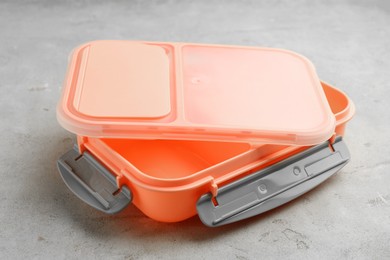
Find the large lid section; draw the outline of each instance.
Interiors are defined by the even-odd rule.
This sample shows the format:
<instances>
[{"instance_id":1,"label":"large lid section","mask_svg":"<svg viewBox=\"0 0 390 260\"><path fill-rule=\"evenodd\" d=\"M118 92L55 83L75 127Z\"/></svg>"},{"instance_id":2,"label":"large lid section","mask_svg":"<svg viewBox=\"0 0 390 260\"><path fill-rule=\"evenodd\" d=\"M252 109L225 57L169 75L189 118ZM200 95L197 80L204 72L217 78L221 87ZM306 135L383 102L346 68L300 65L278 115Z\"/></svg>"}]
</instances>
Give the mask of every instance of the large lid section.
<instances>
[{"instance_id":1,"label":"large lid section","mask_svg":"<svg viewBox=\"0 0 390 260\"><path fill-rule=\"evenodd\" d=\"M75 49L72 55L62 98L58 107L58 120L66 129L79 135L95 137L159 139L215 140L239 142L305 145L312 145L328 139L333 133L335 125L335 119L330 109L319 80L311 63L305 58L292 52L276 49L173 43L148 43L125 41L99 41L86 44Z\"/></svg>"}]
</instances>

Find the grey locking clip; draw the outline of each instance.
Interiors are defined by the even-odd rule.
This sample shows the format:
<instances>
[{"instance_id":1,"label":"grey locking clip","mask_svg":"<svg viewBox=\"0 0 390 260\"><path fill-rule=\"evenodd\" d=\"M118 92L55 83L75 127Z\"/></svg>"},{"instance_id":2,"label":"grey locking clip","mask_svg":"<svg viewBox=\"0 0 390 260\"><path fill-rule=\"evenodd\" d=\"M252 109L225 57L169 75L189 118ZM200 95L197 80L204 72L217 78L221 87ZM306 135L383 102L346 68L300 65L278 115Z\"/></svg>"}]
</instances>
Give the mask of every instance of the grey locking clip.
<instances>
[{"instance_id":1,"label":"grey locking clip","mask_svg":"<svg viewBox=\"0 0 390 260\"><path fill-rule=\"evenodd\" d=\"M328 142L312 147L302 152L284 160L229 184L220 188L217 196L213 199L211 194L205 194L197 201L197 209L199 217L204 224L211 227L219 226L234 222L254 216L277 207L286 203L312 189L334 174L347 164L350 158L349 151L341 137L337 137L330 148Z\"/></svg>"},{"instance_id":2,"label":"grey locking clip","mask_svg":"<svg viewBox=\"0 0 390 260\"><path fill-rule=\"evenodd\" d=\"M118 212L125 208L132 200L132 195L130 190L126 186L118 187L117 185L115 176L111 173L87 151L82 154L81 155L76 147L61 156L57 163L58 168L63 180L71 191L83 201L93 207L108 214L113 214Z\"/></svg>"}]
</instances>

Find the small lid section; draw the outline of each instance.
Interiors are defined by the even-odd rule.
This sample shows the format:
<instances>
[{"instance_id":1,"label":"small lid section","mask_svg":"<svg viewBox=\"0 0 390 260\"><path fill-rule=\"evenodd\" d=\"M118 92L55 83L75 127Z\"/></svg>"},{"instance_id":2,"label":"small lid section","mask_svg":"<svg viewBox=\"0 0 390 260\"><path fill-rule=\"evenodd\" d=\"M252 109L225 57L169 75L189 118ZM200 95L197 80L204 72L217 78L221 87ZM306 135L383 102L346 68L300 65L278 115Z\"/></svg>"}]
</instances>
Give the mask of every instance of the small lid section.
<instances>
[{"instance_id":1,"label":"small lid section","mask_svg":"<svg viewBox=\"0 0 390 260\"><path fill-rule=\"evenodd\" d=\"M92 44L83 49L80 71L75 89L75 94L73 102L74 107L78 112L88 116L99 117L132 117L136 118L145 117L159 117L164 116L170 112L169 65L169 60L163 48L156 46L133 43L117 42L114 46L108 42L100 42L97 44Z\"/></svg>"},{"instance_id":2,"label":"small lid section","mask_svg":"<svg viewBox=\"0 0 390 260\"><path fill-rule=\"evenodd\" d=\"M329 138L334 132L335 120L313 66L306 58L289 51L265 48L208 45L175 43L163 43L120 41L96 41L81 46L73 52L65 84L63 95L58 108L58 120L67 129L79 135L94 137L158 139L177 139L204 140L278 144L309 145L317 144Z\"/></svg>"}]
</instances>

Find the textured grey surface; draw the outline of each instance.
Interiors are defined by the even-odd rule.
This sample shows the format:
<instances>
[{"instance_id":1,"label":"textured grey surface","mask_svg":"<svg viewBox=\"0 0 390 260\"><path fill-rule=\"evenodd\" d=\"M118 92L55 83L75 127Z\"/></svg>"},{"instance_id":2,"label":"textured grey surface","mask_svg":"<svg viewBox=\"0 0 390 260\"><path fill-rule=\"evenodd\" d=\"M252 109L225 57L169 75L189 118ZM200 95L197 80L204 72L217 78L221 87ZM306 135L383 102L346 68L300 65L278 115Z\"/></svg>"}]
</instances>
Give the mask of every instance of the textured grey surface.
<instances>
[{"instance_id":1,"label":"textured grey surface","mask_svg":"<svg viewBox=\"0 0 390 260\"><path fill-rule=\"evenodd\" d=\"M390 259L390 145L389 141L390 55L390 1L274 1L270 2L242 1L190 1L149 2L69 1L4 1L0 1L0 124L1 138L0 161L0 258L82 258L110 258L114 259L151 258L246 259L269 258L303 258ZM250 220L215 229L204 227L197 217L177 224L162 224L146 218L133 206L114 217L104 215L88 207L70 193L59 177L55 164L56 159L72 146L73 135L62 129L56 122L55 109L66 68L68 53L78 44L95 39L133 39L249 45L279 47L299 52L313 61L321 78L343 89L356 102L357 114L348 126L346 139L352 155L352 161L341 172L313 191L283 207Z\"/></svg>"}]
</instances>

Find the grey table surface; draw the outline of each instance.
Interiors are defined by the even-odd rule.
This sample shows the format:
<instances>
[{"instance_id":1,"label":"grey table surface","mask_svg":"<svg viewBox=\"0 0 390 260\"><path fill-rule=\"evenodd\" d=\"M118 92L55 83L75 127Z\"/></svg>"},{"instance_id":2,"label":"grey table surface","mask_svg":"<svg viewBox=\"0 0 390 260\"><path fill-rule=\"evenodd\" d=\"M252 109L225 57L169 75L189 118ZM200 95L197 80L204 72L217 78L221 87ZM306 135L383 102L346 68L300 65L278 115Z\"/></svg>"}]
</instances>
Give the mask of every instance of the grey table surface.
<instances>
[{"instance_id":1,"label":"grey table surface","mask_svg":"<svg viewBox=\"0 0 390 260\"><path fill-rule=\"evenodd\" d=\"M0 5L0 123L1 138L0 161L0 259L102 258L119 259L152 258L175 259L185 258L204 259L314 258L327 259L390 259L390 115L390 1L385 1L150 1L11 1L1 0ZM56 121L56 104L59 98L67 64L67 57L72 48L84 42L98 39L135 39L157 41L175 41L276 47L293 50L306 56L314 63L321 78L345 91L356 102L357 114L348 126L346 140L352 155L352 160L342 171L314 190L280 208L249 220L214 229L203 226L197 216L180 223L169 224L159 223L146 217L133 205L117 216L107 216L85 205L66 188L56 170L56 159L73 145L74 135L62 129Z\"/></svg>"}]
</instances>

